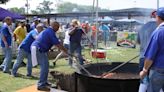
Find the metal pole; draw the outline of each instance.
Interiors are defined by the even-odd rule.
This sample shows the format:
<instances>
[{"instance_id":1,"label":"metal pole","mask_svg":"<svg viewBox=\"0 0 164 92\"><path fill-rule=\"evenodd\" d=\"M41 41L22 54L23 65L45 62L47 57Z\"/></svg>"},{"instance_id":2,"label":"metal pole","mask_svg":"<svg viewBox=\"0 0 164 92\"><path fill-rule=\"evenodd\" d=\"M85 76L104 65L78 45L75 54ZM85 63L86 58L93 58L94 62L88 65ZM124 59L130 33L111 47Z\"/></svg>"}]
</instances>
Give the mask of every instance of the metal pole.
<instances>
[{"instance_id":1,"label":"metal pole","mask_svg":"<svg viewBox=\"0 0 164 92\"><path fill-rule=\"evenodd\" d=\"M159 7L159 0L157 0L157 10Z\"/></svg>"},{"instance_id":2,"label":"metal pole","mask_svg":"<svg viewBox=\"0 0 164 92\"><path fill-rule=\"evenodd\" d=\"M98 0L97 0L96 7L96 26L97 30L96 31L96 51L97 53L98 43Z\"/></svg>"},{"instance_id":3,"label":"metal pole","mask_svg":"<svg viewBox=\"0 0 164 92\"><path fill-rule=\"evenodd\" d=\"M94 22L94 18L95 8L95 0L93 0L93 4L92 15L92 22Z\"/></svg>"},{"instance_id":4,"label":"metal pole","mask_svg":"<svg viewBox=\"0 0 164 92\"><path fill-rule=\"evenodd\" d=\"M28 15L29 8L29 4L28 0L26 0L26 3L27 13Z\"/></svg>"}]
</instances>

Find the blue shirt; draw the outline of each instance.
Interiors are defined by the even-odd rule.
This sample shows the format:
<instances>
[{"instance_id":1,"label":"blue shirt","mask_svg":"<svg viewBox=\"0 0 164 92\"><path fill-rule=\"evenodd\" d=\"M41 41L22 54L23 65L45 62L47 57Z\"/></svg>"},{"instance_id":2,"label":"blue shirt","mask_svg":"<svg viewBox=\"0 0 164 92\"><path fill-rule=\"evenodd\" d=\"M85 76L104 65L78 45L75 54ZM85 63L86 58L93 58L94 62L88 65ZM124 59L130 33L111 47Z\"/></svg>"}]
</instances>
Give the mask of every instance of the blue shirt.
<instances>
[{"instance_id":1,"label":"blue shirt","mask_svg":"<svg viewBox=\"0 0 164 92\"><path fill-rule=\"evenodd\" d=\"M5 45L2 39L2 37L3 35L6 39L8 46L11 46L12 42L12 36L9 30L7 25L6 25L2 26L2 27L0 31L1 37L1 46L4 47L5 47Z\"/></svg>"},{"instance_id":2,"label":"blue shirt","mask_svg":"<svg viewBox=\"0 0 164 92\"><path fill-rule=\"evenodd\" d=\"M138 38L137 36L138 39L137 40L140 45L140 58L144 58L144 54L146 49L151 37L152 32L156 29L157 25L156 21L150 21L148 22L142 26L140 30L138 32Z\"/></svg>"},{"instance_id":3,"label":"blue shirt","mask_svg":"<svg viewBox=\"0 0 164 92\"><path fill-rule=\"evenodd\" d=\"M98 28L103 32L103 37L107 39L109 39L109 34L110 28L106 25L102 25Z\"/></svg>"},{"instance_id":4,"label":"blue shirt","mask_svg":"<svg viewBox=\"0 0 164 92\"><path fill-rule=\"evenodd\" d=\"M30 47L33 42L35 39L35 38L38 34L37 30L35 29L31 31L30 30L30 34L29 32L28 34L24 40L22 42L19 47L20 48L25 50L26 51L30 53L31 52Z\"/></svg>"},{"instance_id":5,"label":"blue shirt","mask_svg":"<svg viewBox=\"0 0 164 92\"><path fill-rule=\"evenodd\" d=\"M70 36L70 41L72 44L72 42L80 44L81 43L82 33L83 35L83 30L80 28L75 29L75 32L71 35Z\"/></svg>"},{"instance_id":6,"label":"blue shirt","mask_svg":"<svg viewBox=\"0 0 164 92\"><path fill-rule=\"evenodd\" d=\"M164 25L161 26L153 32L149 43L144 55L146 56L144 57L153 61L152 67L157 68L163 68L164 70Z\"/></svg>"},{"instance_id":7,"label":"blue shirt","mask_svg":"<svg viewBox=\"0 0 164 92\"><path fill-rule=\"evenodd\" d=\"M41 52L48 52L50 48L54 45L56 45L60 44L60 43L57 37L56 36L56 35L53 29L51 28L47 28L47 29L43 31L39 34L37 39L32 43L32 46L36 46L39 50Z\"/></svg>"}]
</instances>

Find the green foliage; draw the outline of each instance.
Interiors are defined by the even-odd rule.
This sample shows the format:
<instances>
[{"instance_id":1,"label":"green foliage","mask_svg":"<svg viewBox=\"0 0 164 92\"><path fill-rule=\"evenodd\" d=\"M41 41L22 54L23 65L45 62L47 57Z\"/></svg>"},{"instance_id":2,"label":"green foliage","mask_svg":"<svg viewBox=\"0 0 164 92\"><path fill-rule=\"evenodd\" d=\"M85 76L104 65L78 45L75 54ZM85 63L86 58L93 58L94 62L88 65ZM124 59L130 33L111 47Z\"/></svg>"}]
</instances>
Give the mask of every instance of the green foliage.
<instances>
[{"instance_id":1,"label":"green foliage","mask_svg":"<svg viewBox=\"0 0 164 92\"><path fill-rule=\"evenodd\" d=\"M0 4L4 4L10 0L0 0Z\"/></svg>"},{"instance_id":2,"label":"green foliage","mask_svg":"<svg viewBox=\"0 0 164 92\"><path fill-rule=\"evenodd\" d=\"M66 13L73 12L74 9L78 10L75 12L92 12L93 10L93 6L79 5L68 2L65 2L61 4L57 7L57 11L60 13ZM98 8L99 11L104 12L105 10L105 12L110 10Z\"/></svg>"},{"instance_id":3,"label":"green foliage","mask_svg":"<svg viewBox=\"0 0 164 92\"><path fill-rule=\"evenodd\" d=\"M9 11L21 14L25 14L25 8L21 7L22 8L14 7L12 8L7 9L9 10Z\"/></svg>"},{"instance_id":4,"label":"green foliage","mask_svg":"<svg viewBox=\"0 0 164 92\"><path fill-rule=\"evenodd\" d=\"M38 5L40 6L37 6L37 12L32 11L34 12L33 13L45 14L49 14L55 9L51 8L51 6L53 3L53 2L46 0L43 1L43 2Z\"/></svg>"}]
</instances>

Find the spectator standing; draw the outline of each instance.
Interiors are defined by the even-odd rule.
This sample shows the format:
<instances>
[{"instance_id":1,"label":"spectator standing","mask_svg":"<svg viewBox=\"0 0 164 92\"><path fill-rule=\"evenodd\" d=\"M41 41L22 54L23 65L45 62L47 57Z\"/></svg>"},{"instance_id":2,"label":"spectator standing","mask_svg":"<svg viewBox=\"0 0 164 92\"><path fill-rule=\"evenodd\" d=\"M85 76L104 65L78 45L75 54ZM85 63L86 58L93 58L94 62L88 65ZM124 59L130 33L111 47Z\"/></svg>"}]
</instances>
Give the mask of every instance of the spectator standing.
<instances>
[{"instance_id":1,"label":"spectator standing","mask_svg":"<svg viewBox=\"0 0 164 92\"><path fill-rule=\"evenodd\" d=\"M145 51L151 36L152 32L156 29L157 25L155 20L156 12L157 11L153 11L151 14L151 21L150 21L143 25L139 31L138 32L138 40L137 38L139 45L140 43L140 52L139 67L139 71L142 71L144 64L145 57L144 56ZM139 92L146 92L149 80L148 75L146 76L142 79L140 81Z\"/></svg>"},{"instance_id":2,"label":"spectator standing","mask_svg":"<svg viewBox=\"0 0 164 92\"><path fill-rule=\"evenodd\" d=\"M4 20L5 23L2 27L0 31L1 38L2 40L1 41L1 45L4 55L5 59L4 57L3 63L0 65L0 69L5 73L9 73L9 71L12 59L12 30L10 28L11 24L12 26L12 21L11 17L6 17Z\"/></svg>"},{"instance_id":3,"label":"spectator standing","mask_svg":"<svg viewBox=\"0 0 164 92\"><path fill-rule=\"evenodd\" d=\"M164 61L163 63L164 59L164 7L162 7L157 9L156 21L158 26L155 31L154 30L151 36L151 38L144 55L145 57L144 65L143 69L140 73L140 75L141 79L145 77L148 73L148 71L150 71L149 74L149 78L150 82L149 80L148 91L146 92L159 92L162 87L164 87Z\"/></svg>"}]
</instances>

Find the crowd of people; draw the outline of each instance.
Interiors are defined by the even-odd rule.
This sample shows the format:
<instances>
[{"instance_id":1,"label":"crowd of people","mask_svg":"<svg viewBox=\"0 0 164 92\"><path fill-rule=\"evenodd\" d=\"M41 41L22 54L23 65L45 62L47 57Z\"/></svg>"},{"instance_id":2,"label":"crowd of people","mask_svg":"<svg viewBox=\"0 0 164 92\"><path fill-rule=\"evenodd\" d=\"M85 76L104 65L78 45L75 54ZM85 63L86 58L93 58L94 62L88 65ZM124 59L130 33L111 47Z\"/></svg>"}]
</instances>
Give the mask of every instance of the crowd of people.
<instances>
[{"instance_id":1,"label":"crowd of people","mask_svg":"<svg viewBox=\"0 0 164 92\"><path fill-rule=\"evenodd\" d=\"M59 22L53 21L50 22L50 25L46 25L42 22L37 19L39 18L34 17L33 21L30 25L29 22L25 23L25 21L20 21L14 30L13 30L11 26L12 24L12 18L10 17L6 17L0 31L1 37L1 45L4 55L4 59L1 65L0 66L0 70L4 72L4 73L8 73L12 75L14 77L18 77L18 73L17 73L20 66L24 59L25 58L27 58L27 62L26 64L27 68L27 72L26 76L31 77L32 77L32 67L36 66L38 63L40 66L40 75L37 88L39 89L37 90L50 90L48 80L47 80L49 69L49 65L48 58L47 54L51 49L54 46L61 50L62 51L56 58L54 62L54 63L57 61L61 54L69 55L68 66L69 64L72 68L73 66L73 59L72 61L73 56L76 56L79 62L79 64L83 65L84 63L84 58L82 57L81 50L82 52L81 40L83 37L87 37L87 38L91 43L95 38L96 25L92 26L91 27L88 22L81 24L78 20L74 19L71 23L68 23L65 27L65 31L64 40L62 43L62 39L58 39L61 37L57 36L58 30L60 30L61 26ZM16 60L13 65L11 70L10 71L12 59L12 48L13 50L12 44L14 40L17 43L18 47L17 56ZM92 27L95 29L92 32Z\"/></svg>"},{"instance_id":2,"label":"crowd of people","mask_svg":"<svg viewBox=\"0 0 164 92\"><path fill-rule=\"evenodd\" d=\"M49 25L42 22L37 19L39 18L34 18L31 25L27 22L21 21L15 29L14 32L11 27L12 23L12 17L6 17L2 26L0 30L0 35L1 39L0 43L4 54L4 60L0 66L0 70L6 73L10 73L13 77L17 77L17 72L24 58L27 58L27 72L26 76L32 77L32 67L33 67L39 64L40 66L40 74L38 83L37 88L39 90L50 91L50 85L48 82L49 63L47 54L51 49L54 46L62 51L57 56L54 62L54 66L59 57L64 54L68 56L68 65L73 67L73 56L77 57L79 64L83 65L85 60L82 56L82 49L81 42L83 37L87 38L90 44L94 47L95 43L97 29L98 31L99 30L98 36L100 32L105 45L105 46L109 45L108 40L109 42L110 28L102 22L99 28L98 30L93 23L91 27L87 21L82 24L76 19L73 20L65 26L64 38L63 42L57 35L58 31L61 26L59 22L55 21L51 21ZM164 8L160 8L156 10L158 11L153 11L151 15L152 21L150 21L141 27L141 28L138 32L138 42L140 45L140 56L139 65L140 73L139 73L141 80L139 88L139 92L163 92L162 89L164 90L164 46L163 48L164 42ZM12 45L13 41L16 41L18 46L18 51L16 60L10 72L10 70L12 59Z\"/></svg>"}]
</instances>

